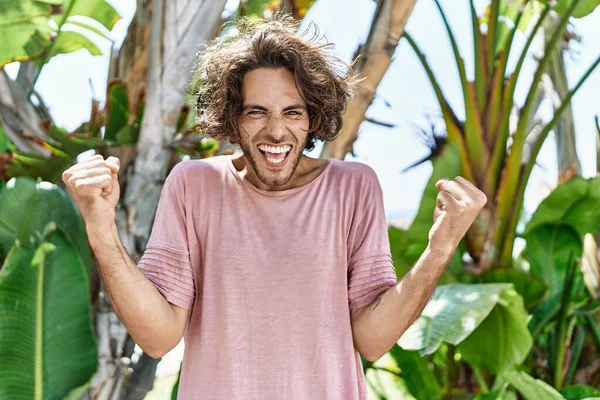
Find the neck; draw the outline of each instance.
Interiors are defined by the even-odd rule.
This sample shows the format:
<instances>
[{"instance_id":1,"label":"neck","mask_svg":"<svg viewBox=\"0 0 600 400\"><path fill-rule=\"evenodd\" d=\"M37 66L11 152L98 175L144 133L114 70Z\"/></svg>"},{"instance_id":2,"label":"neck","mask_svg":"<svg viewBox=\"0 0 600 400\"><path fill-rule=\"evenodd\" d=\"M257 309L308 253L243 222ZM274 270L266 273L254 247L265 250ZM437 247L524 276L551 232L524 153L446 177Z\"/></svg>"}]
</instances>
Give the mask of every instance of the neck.
<instances>
[{"instance_id":1,"label":"neck","mask_svg":"<svg viewBox=\"0 0 600 400\"><path fill-rule=\"evenodd\" d=\"M243 154L231 160L242 178L261 190L272 191L280 191L292 189L306 185L318 177L328 163L328 160L316 159L305 156L302 156L290 180L284 184L275 186L268 185L261 181L249 162Z\"/></svg>"}]
</instances>

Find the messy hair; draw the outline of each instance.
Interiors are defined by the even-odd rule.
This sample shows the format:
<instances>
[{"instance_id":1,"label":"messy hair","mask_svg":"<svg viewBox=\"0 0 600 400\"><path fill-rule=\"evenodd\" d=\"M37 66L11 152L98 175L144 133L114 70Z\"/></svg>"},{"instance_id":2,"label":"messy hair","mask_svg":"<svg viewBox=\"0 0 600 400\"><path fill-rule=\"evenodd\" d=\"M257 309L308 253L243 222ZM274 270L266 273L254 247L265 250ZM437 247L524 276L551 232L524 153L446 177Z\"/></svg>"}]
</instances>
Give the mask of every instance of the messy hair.
<instances>
[{"instance_id":1,"label":"messy hair","mask_svg":"<svg viewBox=\"0 0 600 400\"><path fill-rule=\"evenodd\" d=\"M240 143L238 119L243 109L241 89L244 74L259 68L285 68L294 75L298 90L306 104L309 118L309 128L306 149L312 151L317 140L332 141L341 129L343 116L357 82L357 77L352 68L333 54L330 43L319 43L320 35L314 23L304 32L298 33L298 24L290 17L280 14L268 19L253 20L245 18L238 20L233 28L238 30L237 34L213 40L199 53L191 88L194 97L198 128L211 137L217 139L227 139L232 143Z\"/></svg>"}]
</instances>

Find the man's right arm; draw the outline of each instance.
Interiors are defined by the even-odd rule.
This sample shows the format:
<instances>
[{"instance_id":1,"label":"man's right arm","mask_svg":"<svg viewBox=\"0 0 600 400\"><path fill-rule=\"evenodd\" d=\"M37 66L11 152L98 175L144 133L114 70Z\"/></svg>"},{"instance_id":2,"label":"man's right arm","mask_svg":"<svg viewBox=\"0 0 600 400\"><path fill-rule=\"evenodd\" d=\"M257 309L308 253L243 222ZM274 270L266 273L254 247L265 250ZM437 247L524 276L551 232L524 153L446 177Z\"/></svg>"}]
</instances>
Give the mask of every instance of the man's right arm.
<instances>
[{"instance_id":1,"label":"man's right arm","mask_svg":"<svg viewBox=\"0 0 600 400\"><path fill-rule=\"evenodd\" d=\"M178 344L184 333L187 323L189 311L169 303L152 283L144 275L127 254L120 240L115 222L115 210L120 194L118 179L120 164L116 157L110 157L105 160L100 154L81 161L64 172L62 179L84 219L89 242L98 264L101 276L113 308L136 342L149 356L156 358L161 357Z\"/></svg>"},{"instance_id":2,"label":"man's right arm","mask_svg":"<svg viewBox=\"0 0 600 400\"><path fill-rule=\"evenodd\" d=\"M135 341L148 355L154 358L160 358L178 344L184 333L189 315L189 311L168 302L153 284L143 274L131 259L125 250L119 238L115 224L108 232L94 232L87 228L88 238L98 264L101 276L113 308L120 320L124 324Z\"/></svg>"}]
</instances>

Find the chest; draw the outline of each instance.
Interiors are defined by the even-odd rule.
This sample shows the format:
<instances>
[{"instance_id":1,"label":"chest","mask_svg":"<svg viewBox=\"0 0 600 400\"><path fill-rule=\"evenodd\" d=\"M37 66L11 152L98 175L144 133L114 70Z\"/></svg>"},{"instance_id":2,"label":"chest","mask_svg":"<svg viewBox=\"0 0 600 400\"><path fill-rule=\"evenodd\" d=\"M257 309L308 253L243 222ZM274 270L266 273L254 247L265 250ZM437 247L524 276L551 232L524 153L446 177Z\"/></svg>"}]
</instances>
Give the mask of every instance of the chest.
<instances>
[{"instance_id":1,"label":"chest","mask_svg":"<svg viewBox=\"0 0 600 400\"><path fill-rule=\"evenodd\" d=\"M288 285L312 287L332 280L341 281L346 280L348 253L348 235L352 220L352 209L334 189L282 197L256 196L246 190L234 189L212 196L210 202L202 204L194 218L196 222L196 231L203 253L203 274L205 278L220 281L238 282L251 290L255 284L263 291Z\"/></svg>"}]
</instances>

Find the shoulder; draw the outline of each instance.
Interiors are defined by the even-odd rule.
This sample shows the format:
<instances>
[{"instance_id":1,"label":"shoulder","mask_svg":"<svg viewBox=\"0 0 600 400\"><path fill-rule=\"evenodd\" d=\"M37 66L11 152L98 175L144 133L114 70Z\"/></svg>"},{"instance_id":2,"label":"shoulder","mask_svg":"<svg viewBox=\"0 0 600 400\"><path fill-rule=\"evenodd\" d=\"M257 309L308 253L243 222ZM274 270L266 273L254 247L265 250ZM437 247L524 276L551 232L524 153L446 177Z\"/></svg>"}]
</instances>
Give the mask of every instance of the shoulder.
<instances>
[{"instance_id":1,"label":"shoulder","mask_svg":"<svg viewBox=\"0 0 600 400\"><path fill-rule=\"evenodd\" d=\"M227 172L229 156L218 156L212 158L197 160L188 160L180 162L173 167L166 178L166 183L173 187L178 191L185 192L191 189L199 189L206 185L222 181L222 177Z\"/></svg>"},{"instance_id":2,"label":"shoulder","mask_svg":"<svg viewBox=\"0 0 600 400\"><path fill-rule=\"evenodd\" d=\"M333 179L345 185L350 185L358 189L371 189L378 188L380 185L377 175L371 167L363 163L351 161L330 160L329 161L332 163L331 168L331 174Z\"/></svg>"}]
</instances>

